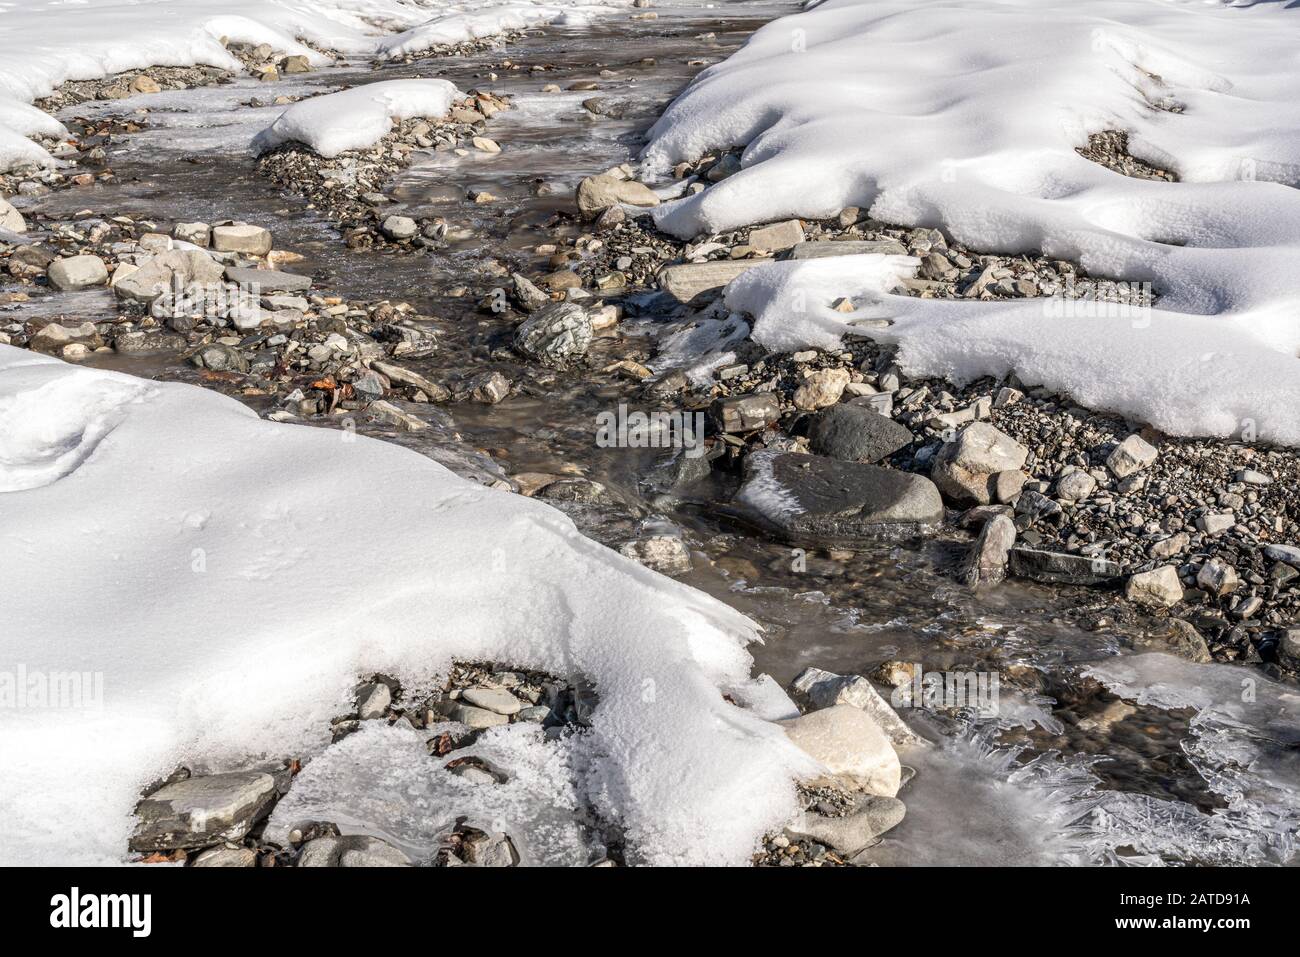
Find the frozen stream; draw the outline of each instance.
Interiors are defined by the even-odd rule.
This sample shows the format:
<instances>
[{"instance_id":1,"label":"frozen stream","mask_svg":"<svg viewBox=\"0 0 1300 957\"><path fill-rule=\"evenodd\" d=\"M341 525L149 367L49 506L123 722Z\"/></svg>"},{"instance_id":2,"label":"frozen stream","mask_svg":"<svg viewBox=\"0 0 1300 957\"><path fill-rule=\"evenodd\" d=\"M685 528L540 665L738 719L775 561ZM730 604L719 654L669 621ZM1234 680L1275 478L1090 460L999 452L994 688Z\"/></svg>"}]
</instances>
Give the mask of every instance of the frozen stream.
<instances>
[{"instance_id":1,"label":"frozen stream","mask_svg":"<svg viewBox=\"0 0 1300 957\"><path fill-rule=\"evenodd\" d=\"M902 791L909 815L868 857L884 864L1073 863L1088 862L1293 863L1300 810L1300 693L1248 667L1192 664L1165 656L1136 658L1132 634L1115 622L1105 592L1010 582L976 595L952 577L970 539L954 530L926 542L882 542L849 555L801 554L747 530L724 524L698 503L647 498L638 480L657 459L653 450L601 449L594 442L596 414L635 399L635 385L608 376L590 380L561 376L547 393L515 396L496 406L464 404L446 407L468 444L491 454L508 472L581 473L614 489L620 504L569 508L584 532L615 545L650 523L681 527L697 559L686 580L761 622L769 638L754 653L758 667L786 685L804 666L868 675L885 661L919 662L925 671L998 674L998 713L985 716L954 708L902 713L937 745L902 755L918 774ZM794 4L728 3L704 7L657 6L657 21L614 17L585 28L548 28L481 55L372 67L361 62L268 85L251 82L77 107L71 117L149 109L147 129L116 143L115 183L43 196L39 208L68 215L83 208L163 222L239 218L273 229L277 246L307 255L296 271L311 271L344 296L405 299L442 320L443 349L415 367L438 380L512 366L491 352L509 325L476 305L497 283L495 263L529 274L547 269L535 246L555 240L552 214L570 206L577 181L635 157L644 130L698 70L738 49L750 32ZM453 242L425 257L346 249L333 227L258 176L246 144L280 109L246 106L250 99L412 76L439 77L509 95L514 103L489 126L502 154L429 154L400 176L394 192L406 211L447 218ZM14 306L8 315L66 314L81 321L112 309L111 296L89 293ZM157 357L102 361L140 376L193 379L192 370ZM333 794L337 819L386 833L364 801ZM376 433L438 457L427 434ZM617 105L618 118L588 114L581 102L595 95ZM600 92L542 93L543 85L599 81ZM652 352L653 321L624 329ZM466 198L471 190L489 190L501 201L479 206Z\"/></svg>"}]
</instances>

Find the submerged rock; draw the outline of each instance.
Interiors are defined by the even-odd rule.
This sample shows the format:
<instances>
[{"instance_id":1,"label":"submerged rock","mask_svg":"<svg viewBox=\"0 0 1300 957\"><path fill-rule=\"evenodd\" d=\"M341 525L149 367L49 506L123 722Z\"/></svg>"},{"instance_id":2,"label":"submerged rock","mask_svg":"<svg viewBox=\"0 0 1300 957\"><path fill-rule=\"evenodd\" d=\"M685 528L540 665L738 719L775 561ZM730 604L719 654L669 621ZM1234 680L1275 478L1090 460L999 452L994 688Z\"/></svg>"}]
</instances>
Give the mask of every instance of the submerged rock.
<instances>
[{"instance_id":1,"label":"submerged rock","mask_svg":"<svg viewBox=\"0 0 1300 957\"><path fill-rule=\"evenodd\" d=\"M814 455L761 451L750 454L745 463L745 479L728 511L791 542L851 543L885 534L917 534L943 523L943 504L934 483L921 476L872 465L845 462Z\"/></svg>"}]
</instances>

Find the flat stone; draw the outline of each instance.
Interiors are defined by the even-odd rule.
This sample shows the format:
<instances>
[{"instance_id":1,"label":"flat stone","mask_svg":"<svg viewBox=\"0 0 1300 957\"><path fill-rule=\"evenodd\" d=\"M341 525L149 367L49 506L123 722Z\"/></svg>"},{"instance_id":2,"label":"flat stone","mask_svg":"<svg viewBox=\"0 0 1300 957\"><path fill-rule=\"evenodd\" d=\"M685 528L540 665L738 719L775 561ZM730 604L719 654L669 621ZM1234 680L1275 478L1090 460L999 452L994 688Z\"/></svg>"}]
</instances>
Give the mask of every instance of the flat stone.
<instances>
[{"instance_id":1,"label":"flat stone","mask_svg":"<svg viewBox=\"0 0 1300 957\"><path fill-rule=\"evenodd\" d=\"M834 782L879 795L895 797L901 785L901 766L896 753L886 734L866 712L850 705L842 704L778 722L793 743L824 766Z\"/></svg>"},{"instance_id":2,"label":"flat stone","mask_svg":"<svg viewBox=\"0 0 1300 957\"><path fill-rule=\"evenodd\" d=\"M230 266L225 268L224 275L227 280L242 286L253 287L261 293L285 293L304 292L310 290L313 281L310 277L274 270L266 270L243 267Z\"/></svg>"},{"instance_id":3,"label":"flat stone","mask_svg":"<svg viewBox=\"0 0 1300 957\"><path fill-rule=\"evenodd\" d=\"M637 181L620 179L606 175L583 178L577 190L576 199L580 213L587 218L593 218L608 208L624 204L639 207L653 207L659 205L661 199L650 189Z\"/></svg>"},{"instance_id":4,"label":"flat stone","mask_svg":"<svg viewBox=\"0 0 1300 957\"><path fill-rule=\"evenodd\" d=\"M904 818L906 810L905 803L894 797L869 795L852 811L840 817L823 816L810 811L801 812L785 829L786 835L796 839L805 838L827 846L843 857L851 857L874 843L877 838L899 824Z\"/></svg>"},{"instance_id":5,"label":"flat stone","mask_svg":"<svg viewBox=\"0 0 1300 957\"><path fill-rule=\"evenodd\" d=\"M394 215L384 219L380 227L383 234L390 239L397 241L403 241L415 238L419 232L419 227L416 221L410 217Z\"/></svg>"},{"instance_id":6,"label":"flat stone","mask_svg":"<svg viewBox=\"0 0 1300 957\"><path fill-rule=\"evenodd\" d=\"M242 253L255 256L264 256L272 250L272 234L264 228L241 223L231 225L215 226L211 232L212 246L216 251Z\"/></svg>"},{"instance_id":7,"label":"flat stone","mask_svg":"<svg viewBox=\"0 0 1300 957\"><path fill-rule=\"evenodd\" d=\"M189 866L198 867L254 867L257 863L257 853L250 848L239 846L220 846L207 849L195 857Z\"/></svg>"},{"instance_id":8,"label":"flat stone","mask_svg":"<svg viewBox=\"0 0 1300 957\"><path fill-rule=\"evenodd\" d=\"M942 523L944 513L941 498L933 483L921 476L871 465L852 463L811 455L758 451L746 458L744 481L729 509L730 513L789 541L821 544L858 542L885 534L918 534Z\"/></svg>"},{"instance_id":9,"label":"flat stone","mask_svg":"<svg viewBox=\"0 0 1300 957\"><path fill-rule=\"evenodd\" d=\"M239 841L270 810L276 795L275 778L264 772L249 771L196 776L164 786L140 802L136 810L138 822L130 841L130 849L139 852L198 848L224 841Z\"/></svg>"},{"instance_id":10,"label":"flat stone","mask_svg":"<svg viewBox=\"0 0 1300 957\"><path fill-rule=\"evenodd\" d=\"M350 835L346 836L323 836L307 842L301 850L295 866L302 867L406 867L413 866L409 857L402 851L379 838L365 835Z\"/></svg>"},{"instance_id":11,"label":"flat stone","mask_svg":"<svg viewBox=\"0 0 1300 957\"><path fill-rule=\"evenodd\" d=\"M680 302L688 303L703 294L719 290L738 276L759 265L762 261L725 261L679 264L666 267L659 274L659 287Z\"/></svg>"},{"instance_id":12,"label":"flat stone","mask_svg":"<svg viewBox=\"0 0 1300 957\"><path fill-rule=\"evenodd\" d=\"M1171 607L1183 599L1183 589L1176 566L1166 565L1155 569L1130 576L1125 587L1125 594L1128 599L1142 605L1153 607Z\"/></svg>"},{"instance_id":13,"label":"flat stone","mask_svg":"<svg viewBox=\"0 0 1300 957\"><path fill-rule=\"evenodd\" d=\"M154 254L135 269L128 271L122 265L115 271L111 285L115 293L122 298L149 303L177 288L188 289L193 286L206 287L219 282L225 269L209 255L201 250L172 249Z\"/></svg>"},{"instance_id":14,"label":"flat stone","mask_svg":"<svg viewBox=\"0 0 1300 957\"><path fill-rule=\"evenodd\" d=\"M1046 583L1092 585L1109 583L1120 577L1122 573L1119 565L1111 560L1014 546L1009 553L1009 570L1015 576Z\"/></svg>"},{"instance_id":15,"label":"flat stone","mask_svg":"<svg viewBox=\"0 0 1300 957\"><path fill-rule=\"evenodd\" d=\"M445 387L403 366L390 362L379 360L373 360L370 364L371 369L387 377L391 382L412 387L421 391L432 401L442 401L449 397L449 392Z\"/></svg>"},{"instance_id":16,"label":"flat stone","mask_svg":"<svg viewBox=\"0 0 1300 957\"><path fill-rule=\"evenodd\" d=\"M1276 544L1264 545L1264 553L1269 559L1287 564L1293 567L1300 568L1300 547Z\"/></svg>"},{"instance_id":17,"label":"flat stone","mask_svg":"<svg viewBox=\"0 0 1300 957\"><path fill-rule=\"evenodd\" d=\"M810 448L814 453L846 461L868 464L878 462L915 441L912 432L896 421L864 406L845 403L825 408L814 418L809 428Z\"/></svg>"},{"instance_id":18,"label":"flat stone","mask_svg":"<svg viewBox=\"0 0 1300 957\"><path fill-rule=\"evenodd\" d=\"M356 698L356 709L359 720L375 720L384 718L392 702L391 690L386 683L377 681L365 685L359 689Z\"/></svg>"},{"instance_id":19,"label":"flat stone","mask_svg":"<svg viewBox=\"0 0 1300 957\"><path fill-rule=\"evenodd\" d=\"M1211 536L1217 536L1231 529L1237 522L1234 514L1230 512L1223 513L1207 513L1200 516L1196 519L1197 528Z\"/></svg>"},{"instance_id":20,"label":"flat stone","mask_svg":"<svg viewBox=\"0 0 1300 957\"><path fill-rule=\"evenodd\" d=\"M793 247L790 255L790 259L801 260L838 256L872 254L899 255L908 255L908 249L898 242L887 240L863 240L859 241L849 240L824 240L822 241L806 241Z\"/></svg>"},{"instance_id":21,"label":"flat stone","mask_svg":"<svg viewBox=\"0 0 1300 957\"><path fill-rule=\"evenodd\" d=\"M790 220L751 230L748 239L748 245L758 253L774 253L789 249L805 241L804 226L799 220Z\"/></svg>"},{"instance_id":22,"label":"flat stone","mask_svg":"<svg viewBox=\"0 0 1300 957\"><path fill-rule=\"evenodd\" d=\"M465 704L453 703L447 711L447 717L451 720L459 722L472 729L480 729L503 725L509 723L509 716L486 709Z\"/></svg>"},{"instance_id":23,"label":"flat stone","mask_svg":"<svg viewBox=\"0 0 1300 957\"><path fill-rule=\"evenodd\" d=\"M108 284L108 272L104 261L96 255L80 255L56 260L48 267L48 277L52 286L61 291L72 291Z\"/></svg>"},{"instance_id":24,"label":"flat stone","mask_svg":"<svg viewBox=\"0 0 1300 957\"><path fill-rule=\"evenodd\" d=\"M210 246L211 238L211 228L209 224L201 222L190 222L188 223L178 223L173 230L173 236L178 240L190 243L200 247L206 248Z\"/></svg>"},{"instance_id":25,"label":"flat stone","mask_svg":"<svg viewBox=\"0 0 1300 957\"><path fill-rule=\"evenodd\" d=\"M507 691L502 689L478 687L465 690L461 696L462 700L477 708L481 708L499 715L514 715L523 709L524 703Z\"/></svg>"}]
</instances>

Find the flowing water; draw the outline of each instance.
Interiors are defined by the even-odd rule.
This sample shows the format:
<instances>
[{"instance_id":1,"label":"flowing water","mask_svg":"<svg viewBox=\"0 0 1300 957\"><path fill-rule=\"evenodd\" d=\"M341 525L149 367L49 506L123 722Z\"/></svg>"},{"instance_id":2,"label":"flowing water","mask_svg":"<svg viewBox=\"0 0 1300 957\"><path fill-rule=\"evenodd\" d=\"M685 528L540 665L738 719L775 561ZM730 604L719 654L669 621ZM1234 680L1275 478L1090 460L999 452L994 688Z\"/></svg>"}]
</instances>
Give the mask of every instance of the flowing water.
<instances>
[{"instance_id":1,"label":"flowing water","mask_svg":"<svg viewBox=\"0 0 1300 957\"><path fill-rule=\"evenodd\" d=\"M1092 666L1132 655L1132 635L1114 623L1105 592L1013 582L974 594L953 579L970 539L955 530L925 541L883 541L849 554L802 553L720 519L705 499L679 500L648 496L638 480L662 452L598 447L596 414L637 402L636 385L615 377L558 375L545 389L531 388L493 407L466 403L445 408L468 447L490 453L508 472L577 473L606 484L620 501L610 506L565 506L588 535L615 546L645 528L677 527L695 552L695 569L684 578L761 622L767 641L753 650L757 668L785 684L809 664L839 673L869 674L885 660L921 663L925 671L998 674L996 715L953 706L903 712L937 744L903 756L919 772L903 791L909 817L867 856L880 863L1058 863L1082 861L1287 861L1297 825L1297 695L1244 668L1158 659L1143 679L1165 690L1160 698L1125 706L1113 689L1124 681ZM404 299L437 318L443 345L438 355L411 365L436 380L457 380L497 367L517 380L523 368L493 352L512 324L476 304L499 281L499 263L529 275L550 270L535 247L578 229L551 219L571 206L577 180L634 158L646 128L695 73L738 48L750 32L794 4L727 3L703 7L658 7L658 20L610 19L587 28L547 28L482 54L382 66L358 62L268 86L251 81L71 109L67 116L127 114L148 104L148 128L118 141L112 159L117 182L44 196L40 209L70 215L84 208L160 222L238 218L272 228L277 246L302 253L321 285L351 299ZM425 153L395 181L393 212L444 216L451 227L447 247L424 256L348 250L330 224L259 177L246 144L280 109L245 105L252 99L413 76L438 77L512 96L512 108L492 119L487 133L504 146L501 154ZM22 316L67 314L78 321L112 314L108 293L43 298L15 307ZM653 315L596 344L612 358L653 354ZM174 357L110 358L97 363L144 376L193 379ZM366 430L444 461L448 427L414 434ZM595 95L617 105L618 119L592 116L580 104ZM600 91L542 93L543 85L597 81ZM1268 707L1237 707L1243 682L1251 682ZM482 188L500 199L478 205L466 197ZM724 496L735 477L721 475L714 493Z\"/></svg>"}]
</instances>

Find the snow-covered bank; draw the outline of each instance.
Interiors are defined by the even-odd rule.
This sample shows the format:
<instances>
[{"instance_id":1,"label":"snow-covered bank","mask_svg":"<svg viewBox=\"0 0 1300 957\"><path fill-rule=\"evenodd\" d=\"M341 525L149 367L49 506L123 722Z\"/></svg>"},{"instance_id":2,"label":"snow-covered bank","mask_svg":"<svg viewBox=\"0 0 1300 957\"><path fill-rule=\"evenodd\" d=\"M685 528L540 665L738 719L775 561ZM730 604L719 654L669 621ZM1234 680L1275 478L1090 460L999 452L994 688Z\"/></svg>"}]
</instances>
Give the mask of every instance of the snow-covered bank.
<instances>
[{"instance_id":1,"label":"snow-covered bank","mask_svg":"<svg viewBox=\"0 0 1300 957\"><path fill-rule=\"evenodd\" d=\"M566 517L542 504L468 483L414 452L342 432L268 423L238 403L208 391L80 368L5 346L0 352L0 576L4 584L3 671L32 685L25 707L0 708L0 857L6 863L120 861L140 788L177 764L227 766L261 752L271 758L306 754L328 740L328 720L343 708L357 675L381 670L413 683L430 678L455 658L490 659L590 677L600 698L589 732L564 741L576 788L602 813L626 827L631 846L648 862L743 862L764 829L780 825L795 808L792 776L811 769L778 728L759 717L789 714L789 700L771 682L751 681L745 643L755 637L751 622L713 599L658 575L581 536ZM102 675L102 706L53 707L32 697L59 673ZM753 712L725 702L722 692L757 703Z\"/></svg>"},{"instance_id":2,"label":"snow-covered bank","mask_svg":"<svg viewBox=\"0 0 1300 957\"><path fill-rule=\"evenodd\" d=\"M490 36L544 22L583 23L592 16L614 12L619 6L557 0L544 5L474 0L454 3L443 0L140 0L129 4L116 0L82 0L73 8L61 0L27 0L20 6L0 7L0 172L18 166L50 163L49 155L26 137L65 135L63 126L29 104L71 80L87 80L155 66L210 66L238 71L243 67L221 41L269 45L279 53L307 56L315 65L329 62L318 50L364 55L384 53L411 52L437 44ZM401 52L381 38L397 33Z\"/></svg>"},{"instance_id":3,"label":"snow-covered bank","mask_svg":"<svg viewBox=\"0 0 1300 957\"><path fill-rule=\"evenodd\" d=\"M423 24L380 42L378 49L381 54L393 58L423 53L439 46L460 43L545 24L586 25L592 18L613 13L631 0L614 1L606 4L563 2L525 2L491 3L467 9L463 4L457 4Z\"/></svg>"},{"instance_id":4,"label":"snow-covered bank","mask_svg":"<svg viewBox=\"0 0 1300 957\"><path fill-rule=\"evenodd\" d=\"M362 149L372 146L390 132L394 122L417 117L436 118L445 115L455 100L463 94L449 81L436 79L383 81L299 102L287 108L274 123L255 138L252 149L259 154L289 142L298 142L309 146L321 156L329 158L349 150Z\"/></svg>"},{"instance_id":5,"label":"snow-covered bank","mask_svg":"<svg viewBox=\"0 0 1300 957\"><path fill-rule=\"evenodd\" d=\"M1154 284L1160 307L1108 320L1060 313L1059 304L947 303L890 296L860 259L751 270L731 301L759 316L759 335L790 345L827 345L865 315L898 317L888 335L901 344L901 362L914 373L963 379L1015 369L1028 380L1068 391L1085 402L1133 414L1175 434L1249 434L1269 442L1300 443L1300 277L1293 268L1300 245L1300 110L1294 95L1300 64L1294 39L1300 11L1282 3L1240 7L1161 0L1009 0L882 0L829 0L810 11L769 24L732 58L704 72L655 125L643 158L658 169L744 143L743 169L699 194L664 204L651 213L660 227L684 237L789 217L826 218L858 205L885 222L946 227L962 243L989 252L1041 251L1077 261L1094 274ZM1124 177L1077 154L1091 132L1125 129L1132 154L1180 176L1178 184ZM855 294L857 315L830 312L831 300ZM778 295L799 286L809 309L794 310Z\"/></svg>"}]
</instances>

